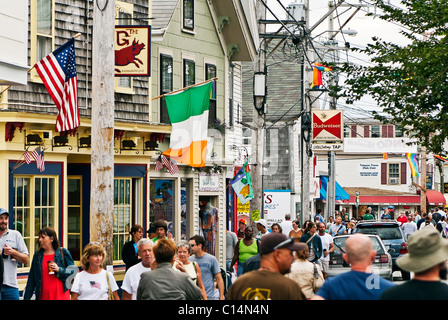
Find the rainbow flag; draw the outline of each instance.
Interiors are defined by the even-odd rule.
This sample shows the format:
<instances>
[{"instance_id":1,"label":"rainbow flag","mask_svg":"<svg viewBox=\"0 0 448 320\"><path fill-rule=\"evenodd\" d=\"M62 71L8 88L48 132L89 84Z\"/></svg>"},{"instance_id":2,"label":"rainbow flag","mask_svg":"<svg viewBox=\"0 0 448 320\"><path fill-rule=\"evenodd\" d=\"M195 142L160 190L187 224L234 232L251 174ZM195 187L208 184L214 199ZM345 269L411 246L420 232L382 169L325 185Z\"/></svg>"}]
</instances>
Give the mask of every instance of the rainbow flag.
<instances>
[{"instance_id":1,"label":"rainbow flag","mask_svg":"<svg viewBox=\"0 0 448 320\"><path fill-rule=\"evenodd\" d=\"M383 159L388 159L388 153L382 153L383 155Z\"/></svg>"},{"instance_id":2,"label":"rainbow flag","mask_svg":"<svg viewBox=\"0 0 448 320\"><path fill-rule=\"evenodd\" d=\"M319 63L315 63L313 66L313 75L312 88L314 89L318 89L323 84L322 77L322 72L332 71L331 70L333 69L331 67L323 66L323 65Z\"/></svg>"},{"instance_id":3,"label":"rainbow flag","mask_svg":"<svg viewBox=\"0 0 448 320\"><path fill-rule=\"evenodd\" d=\"M412 177L419 177L418 164L417 160L418 154L416 153L406 153L406 157L408 161L411 171Z\"/></svg>"},{"instance_id":4,"label":"rainbow flag","mask_svg":"<svg viewBox=\"0 0 448 320\"><path fill-rule=\"evenodd\" d=\"M435 158L442 161L446 162L448 161L448 157L446 157L439 155L434 155L434 159Z\"/></svg>"}]
</instances>

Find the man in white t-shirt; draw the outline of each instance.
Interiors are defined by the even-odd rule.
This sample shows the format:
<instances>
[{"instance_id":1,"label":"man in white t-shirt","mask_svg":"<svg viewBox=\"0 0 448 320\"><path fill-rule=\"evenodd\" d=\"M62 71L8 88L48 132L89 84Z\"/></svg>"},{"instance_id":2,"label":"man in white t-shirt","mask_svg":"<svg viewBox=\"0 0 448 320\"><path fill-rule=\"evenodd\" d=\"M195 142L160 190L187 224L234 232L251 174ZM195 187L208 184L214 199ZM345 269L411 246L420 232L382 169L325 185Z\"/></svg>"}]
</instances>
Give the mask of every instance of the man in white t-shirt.
<instances>
[{"instance_id":1,"label":"man in white t-shirt","mask_svg":"<svg viewBox=\"0 0 448 320\"><path fill-rule=\"evenodd\" d=\"M319 258L318 262L322 270L325 280L327 277L327 273L329 265L330 255L330 253L334 251L334 248L333 237L329 234L325 232L326 228L326 227L325 223L321 222L318 225L318 234L321 239L323 252L321 257Z\"/></svg>"},{"instance_id":2,"label":"man in white t-shirt","mask_svg":"<svg viewBox=\"0 0 448 320\"><path fill-rule=\"evenodd\" d=\"M288 237L291 230L293 229L292 224L291 217L289 213L285 214L285 220L280 223L280 225L282 229L282 233L286 235Z\"/></svg>"},{"instance_id":3,"label":"man in white t-shirt","mask_svg":"<svg viewBox=\"0 0 448 320\"><path fill-rule=\"evenodd\" d=\"M139 240L137 244L137 249L138 255L142 260L141 262L135 265L128 269L125 275L121 288L123 292L122 300L136 300L137 295L137 291L140 279L142 273L151 271L151 265L154 259L153 256L153 243L150 239L144 238Z\"/></svg>"},{"instance_id":4,"label":"man in white t-shirt","mask_svg":"<svg viewBox=\"0 0 448 320\"><path fill-rule=\"evenodd\" d=\"M25 264L29 264L29 254L28 249L21 234L18 231L9 229L9 213L6 209L0 208L0 251L1 255L0 259L3 259L4 270L3 275L3 286L0 282L0 300L20 300L19 291L19 287L17 279L17 268L18 262Z\"/></svg>"}]
</instances>

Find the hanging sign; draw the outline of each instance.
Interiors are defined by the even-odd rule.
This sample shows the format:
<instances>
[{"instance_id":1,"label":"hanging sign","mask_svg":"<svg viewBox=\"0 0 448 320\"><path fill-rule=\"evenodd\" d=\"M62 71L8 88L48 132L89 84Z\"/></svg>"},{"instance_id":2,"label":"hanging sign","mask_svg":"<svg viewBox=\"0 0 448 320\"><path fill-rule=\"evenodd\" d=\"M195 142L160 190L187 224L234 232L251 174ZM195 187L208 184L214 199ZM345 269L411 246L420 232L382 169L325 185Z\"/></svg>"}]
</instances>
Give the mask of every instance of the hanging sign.
<instances>
[{"instance_id":1,"label":"hanging sign","mask_svg":"<svg viewBox=\"0 0 448 320\"><path fill-rule=\"evenodd\" d=\"M115 26L115 77L130 76L150 76L150 52L151 44L150 40L151 30L151 26Z\"/></svg>"},{"instance_id":2,"label":"hanging sign","mask_svg":"<svg viewBox=\"0 0 448 320\"><path fill-rule=\"evenodd\" d=\"M312 112L312 141L343 141L343 110L316 110Z\"/></svg>"}]
</instances>

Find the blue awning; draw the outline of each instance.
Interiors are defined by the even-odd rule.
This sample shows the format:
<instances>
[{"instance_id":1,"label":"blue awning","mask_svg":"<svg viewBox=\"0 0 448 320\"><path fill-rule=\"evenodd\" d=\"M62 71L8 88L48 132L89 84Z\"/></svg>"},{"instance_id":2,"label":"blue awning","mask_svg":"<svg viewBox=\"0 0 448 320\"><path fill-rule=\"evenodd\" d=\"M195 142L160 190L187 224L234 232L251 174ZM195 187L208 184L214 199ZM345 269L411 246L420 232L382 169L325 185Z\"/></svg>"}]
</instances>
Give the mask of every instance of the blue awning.
<instances>
[{"instance_id":1,"label":"blue awning","mask_svg":"<svg viewBox=\"0 0 448 320\"><path fill-rule=\"evenodd\" d=\"M339 182L335 182L335 200L348 200L350 199L350 195L337 183ZM328 176L320 176L320 181L321 185L320 190L320 197L316 200L326 200L327 196L327 190Z\"/></svg>"}]
</instances>

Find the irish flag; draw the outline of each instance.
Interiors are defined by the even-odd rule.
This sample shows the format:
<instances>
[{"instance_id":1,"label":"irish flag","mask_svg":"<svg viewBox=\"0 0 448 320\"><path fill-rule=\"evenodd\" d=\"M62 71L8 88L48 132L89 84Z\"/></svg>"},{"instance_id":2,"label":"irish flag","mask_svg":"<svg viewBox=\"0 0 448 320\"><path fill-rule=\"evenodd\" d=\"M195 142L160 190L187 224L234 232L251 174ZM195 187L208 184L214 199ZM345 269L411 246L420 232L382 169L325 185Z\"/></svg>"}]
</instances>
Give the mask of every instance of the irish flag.
<instances>
[{"instance_id":1,"label":"irish flag","mask_svg":"<svg viewBox=\"0 0 448 320\"><path fill-rule=\"evenodd\" d=\"M168 113L172 128L169 149L162 153L164 155L178 162L194 167L204 167L206 162L207 140L210 94L212 86L212 80L207 83L188 88L178 93L165 95L165 99Z\"/></svg>"}]
</instances>

